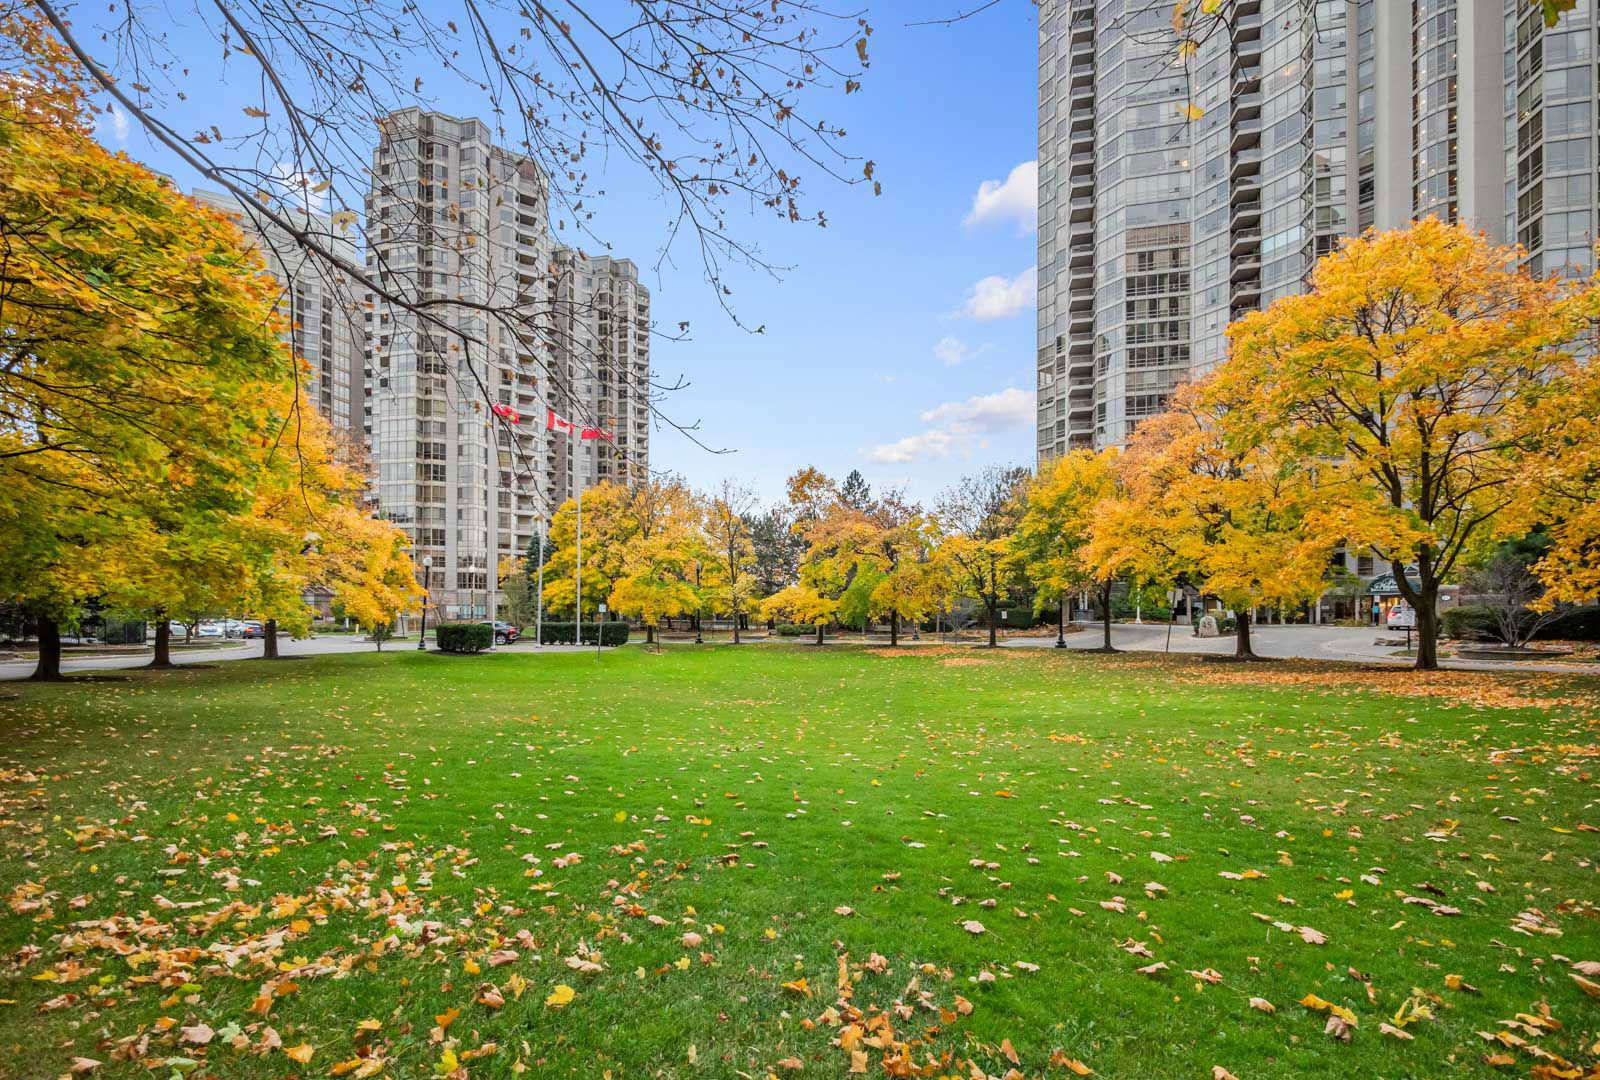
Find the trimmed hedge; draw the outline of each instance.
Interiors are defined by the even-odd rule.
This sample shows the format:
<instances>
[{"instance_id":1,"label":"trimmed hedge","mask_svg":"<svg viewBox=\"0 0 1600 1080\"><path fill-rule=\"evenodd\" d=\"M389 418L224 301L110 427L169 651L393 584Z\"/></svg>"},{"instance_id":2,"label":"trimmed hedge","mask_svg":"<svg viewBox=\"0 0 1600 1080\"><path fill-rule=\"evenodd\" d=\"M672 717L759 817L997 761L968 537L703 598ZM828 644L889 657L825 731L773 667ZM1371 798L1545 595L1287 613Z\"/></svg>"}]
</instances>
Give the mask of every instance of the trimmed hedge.
<instances>
[{"instance_id":1,"label":"trimmed hedge","mask_svg":"<svg viewBox=\"0 0 1600 1080\"><path fill-rule=\"evenodd\" d=\"M493 643L493 630L491 626L481 623L456 622L439 624L435 630L436 644L441 651L459 654L475 654L491 647Z\"/></svg>"},{"instance_id":2,"label":"trimmed hedge","mask_svg":"<svg viewBox=\"0 0 1600 1080\"><path fill-rule=\"evenodd\" d=\"M596 644L596 635L600 632L600 644L608 647L621 646L628 642L630 635L629 623L621 621L609 621L603 624L586 621L582 625L582 644L591 645ZM544 621L542 628L541 644L574 644L575 623Z\"/></svg>"},{"instance_id":3,"label":"trimmed hedge","mask_svg":"<svg viewBox=\"0 0 1600 1080\"><path fill-rule=\"evenodd\" d=\"M801 624L778 624L773 632L776 636L785 637L815 636L816 630L815 625Z\"/></svg>"},{"instance_id":4,"label":"trimmed hedge","mask_svg":"<svg viewBox=\"0 0 1600 1080\"><path fill-rule=\"evenodd\" d=\"M1444 610L1441 617L1442 629L1444 635L1459 640L1478 641L1500 641L1499 625L1491 608L1480 605L1464 605ZM1600 606L1588 606L1571 609L1539 630L1535 639L1589 641L1600 640Z\"/></svg>"},{"instance_id":5,"label":"trimmed hedge","mask_svg":"<svg viewBox=\"0 0 1600 1080\"><path fill-rule=\"evenodd\" d=\"M1441 631L1444 636L1458 640L1472 641L1499 640L1499 628L1493 613L1489 608L1478 605L1464 605L1444 610L1441 615Z\"/></svg>"},{"instance_id":6,"label":"trimmed hedge","mask_svg":"<svg viewBox=\"0 0 1600 1080\"><path fill-rule=\"evenodd\" d=\"M1581 641L1600 641L1600 606L1587 606L1574 609L1565 613L1540 631L1538 637L1548 639L1557 639Z\"/></svg>"}]
</instances>

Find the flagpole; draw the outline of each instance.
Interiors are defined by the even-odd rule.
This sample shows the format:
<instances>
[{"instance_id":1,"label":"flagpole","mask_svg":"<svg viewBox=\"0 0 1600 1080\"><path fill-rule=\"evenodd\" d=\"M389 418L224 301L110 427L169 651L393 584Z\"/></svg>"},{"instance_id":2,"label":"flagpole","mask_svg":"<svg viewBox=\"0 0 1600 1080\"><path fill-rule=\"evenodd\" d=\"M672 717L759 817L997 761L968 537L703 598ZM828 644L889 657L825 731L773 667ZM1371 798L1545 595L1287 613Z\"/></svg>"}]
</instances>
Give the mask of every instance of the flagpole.
<instances>
[{"instance_id":1,"label":"flagpole","mask_svg":"<svg viewBox=\"0 0 1600 1080\"><path fill-rule=\"evenodd\" d=\"M540 516L538 538L539 536L536 602L536 631L535 642L536 648L542 647L542 604L544 552L545 542L545 525L541 511Z\"/></svg>"},{"instance_id":2,"label":"flagpole","mask_svg":"<svg viewBox=\"0 0 1600 1080\"><path fill-rule=\"evenodd\" d=\"M489 650L493 651L496 632L498 578L499 527L498 498L499 466L496 413L491 409L488 437L488 508L487 517L489 548L486 572L487 591L485 609L491 632Z\"/></svg>"},{"instance_id":3,"label":"flagpole","mask_svg":"<svg viewBox=\"0 0 1600 1080\"><path fill-rule=\"evenodd\" d=\"M572 480L576 505L576 552L575 575L575 646L581 646L581 587L582 547L582 490L579 484L577 460L578 441L575 430L569 430L569 448L572 459Z\"/></svg>"}]
</instances>

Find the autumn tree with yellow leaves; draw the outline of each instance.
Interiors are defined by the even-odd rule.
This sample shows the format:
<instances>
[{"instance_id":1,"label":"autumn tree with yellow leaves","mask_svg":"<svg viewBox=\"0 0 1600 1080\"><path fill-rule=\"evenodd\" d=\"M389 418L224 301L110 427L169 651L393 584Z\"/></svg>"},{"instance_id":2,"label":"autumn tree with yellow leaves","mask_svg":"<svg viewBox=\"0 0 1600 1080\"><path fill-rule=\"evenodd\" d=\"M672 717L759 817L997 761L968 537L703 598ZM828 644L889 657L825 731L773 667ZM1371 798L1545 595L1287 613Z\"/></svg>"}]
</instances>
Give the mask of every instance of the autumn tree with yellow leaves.
<instances>
[{"instance_id":1,"label":"autumn tree with yellow leaves","mask_svg":"<svg viewBox=\"0 0 1600 1080\"><path fill-rule=\"evenodd\" d=\"M1131 549L1125 546L1139 535L1136 529L1116 529L1117 545L1091 551L1097 528L1115 511L1114 504L1121 493L1118 474L1118 452L1112 447L1102 451L1074 450L1044 463L1025 489L1020 518L1008 541L1012 557L1022 576L1036 588L1036 604L1049 598L1060 602L1063 625L1069 594L1087 588L1095 591L1102 614L1103 652L1111 652L1111 602L1113 586L1132 566Z\"/></svg>"},{"instance_id":2,"label":"autumn tree with yellow leaves","mask_svg":"<svg viewBox=\"0 0 1600 1080\"><path fill-rule=\"evenodd\" d=\"M695 583L700 563L706 559L705 546L696 528L698 507L693 495L680 481L649 479L631 488L623 505L629 509L630 534L626 540L622 560L623 576L615 583L607 603L616 614L636 616L645 626L648 642L653 642L663 619L696 611L701 599Z\"/></svg>"},{"instance_id":3,"label":"autumn tree with yellow leaves","mask_svg":"<svg viewBox=\"0 0 1600 1080\"><path fill-rule=\"evenodd\" d=\"M1211 397L1232 403L1223 423L1229 453L1261 452L1304 477L1322 528L1374 551L1389 565L1401 595L1417 611L1417 669L1437 667L1438 591L1491 536L1498 516L1515 514L1528 489L1519 481L1527 440L1537 426L1535 406L1576 364L1571 348L1585 324L1585 292L1553 279L1537 279L1517 268L1515 249L1495 247L1470 230L1429 219L1400 230L1358 238L1317 264L1309 293L1285 298L1231 326L1232 357L1212 379Z\"/></svg>"},{"instance_id":4,"label":"autumn tree with yellow leaves","mask_svg":"<svg viewBox=\"0 0 1600 1080\"><path fill-rule=\"evenodd\" d=\"M357 525L348 483L324 493L307 481L329 457L325 424L299 398L299 371L273 310L278 290L233 222L190 201L147 170L100 147L89 135L90 116L75 63L38 23L14 15L0 21L0 39L14 71L0 85L0 258L6 277L0 296L0 550L0 594L27 614L40 636L38 678L60 677L60 631L89 600L158 617L158 644L165 643L165 613L217 606L280 606L292 619L307 609L300 592L275 591L271 568L286 582L329 581L358 603L351 561L310 563L301 519L346 520L348 527L328 530L347 547L358 533L393 550L395 533L386 525ZM295 511L263 516L274 490Z\"/></svg>"},{"instance_id":5,"label":"autumn tree with yellow leaves","mask_svg":"<svg viewBox=\"0 0 1600 1080\"><path fill-rule=\"evenodd\" d=\"M755 495L745 484L725 479L721 485L702 500L701 537L714 571L716 605L731 617L733 644L740 644L741 622L756 602L755 551L750 521L756 505Z\"/></svg>"},{"instance_id":6,"label":"autumn tree with yellow leaves","mask_svg":"<svg viewBox=\"0 0 1600 1080\"><path fill-rule=\"evenodd\" d=\"M259 395L264 372L291 378L292 366L271 313L274 290L230 223L197 207L140 166L105 151L88 134L90 119L70 61L34 23L12 17L0 31L29 64L0 92L0 260L6 268L0 308L0 544L6 551L0 587L36 624L41 647L37 678L59 676L59 630L94 596L126 608L157 612L180 605L184 590L228 590L229 525L252 504L251 470L241 467L272 434L272 414Z\"/></svg>"},{"instance_id":7,"label":"autumn tree with yellow leaves","mask_svg":"<svg viewBox=\"0 0 1600 1080\"><path fill-rule=\"evenodd\" d=\"M1021 580L1020 569L1014 556L1011 541L1022 513L1022 492L1028 477L1027 469L995 467L962 479L941 497L936 513L942 536L938 555L950 575L958 595L974 597L983 607L988 625L988 646L996 647L1001 602Z\"/></svg>"},{"instance_id":8,"label":"autumn tree with yellow leaves","mask_svg":"<svg viewBox=\"0 0 1600 1080\"><path fill-rule=\"evenodd\" d=\"M1273 451L1271 445L1230 440L1230 424L1237 410L1225 384L1210 380L1182 387L1174 396L1169 411L1139 425L1117 467L1121 492L1105 502L1093 525L1085 559L1103 573L1137 567L1145 577L1172 577L1185 572L1233 610L1237 627L1235 657L1255 660L1250 631L1258 607L1291 608L1320 596L1335 539L1314 512L1317 502L1301 461Z\"/></svg>"},{"instance_id":9,"label":"autumn tree with yellow leaves","mask_svg":"<svg viewBox=\"0 0 1600 1080\"><path fill-rule=\"evenodd\" d=\"M1599 344L1592 321L1574 361L1539 388L1523 415L1525 434L1514 468L1515 510L1497 522L1496 535L1513 537L1540 525L1550 545L1532 569L1545 589L1534 607L1549 610L1560 604L1591 604L1600 598L1600 364L1595 361ZM1590 320L1600 320L1600 288L1590 287L1578 301Z\"/></svg>"}]
</instances>

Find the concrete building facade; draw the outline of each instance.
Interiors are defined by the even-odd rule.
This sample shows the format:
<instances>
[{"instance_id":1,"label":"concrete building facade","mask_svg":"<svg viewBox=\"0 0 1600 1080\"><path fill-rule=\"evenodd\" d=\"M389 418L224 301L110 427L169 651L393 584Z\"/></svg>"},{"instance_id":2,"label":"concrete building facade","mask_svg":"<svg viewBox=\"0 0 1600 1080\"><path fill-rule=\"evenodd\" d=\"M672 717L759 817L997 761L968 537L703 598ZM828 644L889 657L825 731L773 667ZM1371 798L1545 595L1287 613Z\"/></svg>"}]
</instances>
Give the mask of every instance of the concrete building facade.
<instances>
[{"instance_id":1,"label":"concrete building facade","mask_svg":"<svg viewBox=\"0 0 1600 1080\"><path fill-rule=\"evenodd\" d=\"M547 177L533 160L495 145L489 127L480 120L410 109L387 115L380 127L366 209L369 271L400 296L440 302L438 316L424 315L369 294L364 314L371 389L369 422L380 512L412 534L418 567L428 558L431 601L442 618L494 618L500 603L494 587L499 559L524 553L572 488L569 435L545 429L547 408L581 425L606 427L626 400L628 428L603 450L582 449L578 485L643 475L648 465L647 415L636 413L649 380L648 295L627 260L586 260L553 241L549 227ZM618 380L613 357L627 364L627 378Z\"/></svg>"},{"instance_id":2,"label":"concrete building facade","mask_svg":"<svg viewBox=\"0 0 1600 1080\"><path fill-rule=\"evenodd\" d=\"M290 325L289 344L305 365L305 394L332 424L336 434L354 446L365 445L366 381L364 373L364 326L351 282L306 255L298 242L276 225L249 212L231 194L198 189L190 197L237 220L246 237L257 247L283 291L277 307ZM335 228L329 214L293 210L300 226L352 264L357 262L356 248L348 232Z\"/></svg>"},{"instance_id":3,"label":"concrete building facade","mask_svg":"<svg viewBox=\"0 0 1600 1080\"><path fill-rule=\"evenodd\" d=\"M555 328L555 365L550 374L549 395L556 411L578 423L600 427L611 439L574 440L563 437L552 441L546 452L546 478L553 503L557 505L574 496L574 475L579 489L606 482L628 484L648 477L650 374L649 352L650 296L631 260L609 257L590 257L567 247L556 247L555 272L550 283L550 306Z\"/></svg>"},{"instance_id":4,"label":"concrete building facade","mask_svg":"<svg viewBox=\"0 0 1600 1080\"><path fill-rule=\"evenodd\" d=\"M1222 362L1228 322L1304 287L1315 261L1366 228L1392 228L1429 215L1470 224L1497 242L1520 241L1534 272L1585 272L1591 267L1595 217L1596 3L1582 0L1551 29L1525 0L1227 0L1224 25L1181 64L1175 64L1170 5L1141 0L1041 0L1039 28L1039 288L1037 354L1037 455L1041 461L1072 448L1121 444L1142 419L1162 410L1175 387Z\"/></svg>"}]
</instances>

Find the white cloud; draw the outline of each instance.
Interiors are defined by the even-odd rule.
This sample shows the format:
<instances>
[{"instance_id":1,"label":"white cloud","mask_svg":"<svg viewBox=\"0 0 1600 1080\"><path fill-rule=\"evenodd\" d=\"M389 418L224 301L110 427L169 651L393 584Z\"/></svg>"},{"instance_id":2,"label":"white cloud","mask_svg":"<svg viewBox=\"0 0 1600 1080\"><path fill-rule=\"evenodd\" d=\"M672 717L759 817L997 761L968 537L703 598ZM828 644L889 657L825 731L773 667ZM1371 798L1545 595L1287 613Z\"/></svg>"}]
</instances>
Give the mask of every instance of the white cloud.
<instances>
[{"instance_id":1,"label":"white cloud","mask_svg":"<svg viewBox=\"0 0 1600 1080\"><path fill-rule=\"evenodd\" d=\"M1035 231L1037 227L1038 161L1026 161L1014 167L1004 181L984 180L980 185L970 209L962 223L969 227L1014 221L1022 232Z\"/></svg>"},{"instance_id":2,"label":"white cloud","mask_svg":"<svg viewBox=\"0 0 1600 1080\"><path fill-rule=\"evenodd\" d=\"M952 367L960 364L969 356L969 350L965 343L959 339L951 336L947 336L940 339L934 347L934 355L947 367Z\"/></svg>"},{"instance_id":3,"label":"white cloud","mask_svg":"<svg viewBox=\"0 0 1600 1080\"><path fill-rule=\"evenodd\" d=\"M975 396L962 401L944 403L922 413L921 420L930 427L921 433L873 447L865 453L869 461L880 464L900 464L923 460L948 458L956 454L966 455L985 446L987 435L1034 425L1036 407L1034 394L1017 388L1008 388L993 394Z\"/></svg>"},{"instance_id":4,"label":"white cloud","mask_svg":"<svg viewBox=\"0 0 1600 1080\"><path fill-rule=\"evenodd\" d=\"M118 144L126 144L131 128L131 123L127 113L114 103L110 103L107 107L105 115L109 120L112 136Z\"/></svg>"},{"instance_id":5,"label":"white cloud","mask_svg":"<svg viewBox=\"0 0 1600 1080\"><path fill-rule=\"evenodd\" d=\"M1035 302L1037 294L1037 266L1032 266L1011 278L1000 275L990 275L975 283L964 303L960 315L979 321L993 321L1014 317Z\"/></svg>"},{"instance_id":6,"label":"white cloud","mask_svg":"<svg viewBox=\"0 0 1600 1080\"><path fill-rule=\"evenodd\" d=\"M880 464L902 464L930 458L945 458L950 456L954 439L948 432L930 431L919 435L909 436L892 443L884 444L871 448L866 455L869 461Z\"/></svg>"},{"instance_id":7,"label":"white cloud","mask_svg":"<svg viewBox=\"0 0 1600 1080\"><path fill-rule=\"evenodd\" d=\"M970 346L961 339L948 335L941 338L933 348L934 355L946 367L958 366L968 360L974 359L992 350L994 346L989 342L975 347Z\"/></svg>"},{"instance_id":8,"label":"white cloud","mask_svg":"<svg viewBox=\"0 0 1600 1080\"><path fill-rule=\"evenodd\" d=\"M972 397L963 402L945 403L923 413L920 418L927 424L941 424L984 432L995 432L1032 424L1035 416L1035 397L1033 393L1014 388L1008 388L997 393Z\"/></svg>"}]
</instances>

